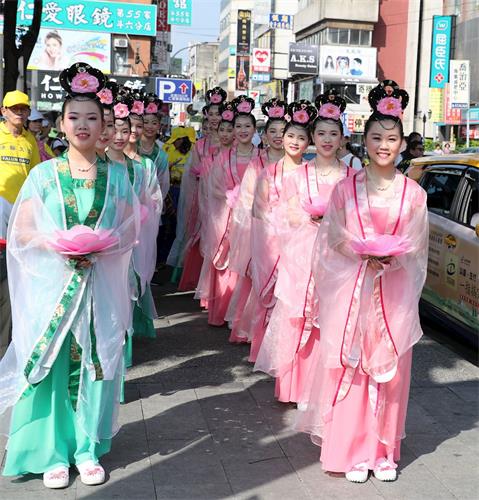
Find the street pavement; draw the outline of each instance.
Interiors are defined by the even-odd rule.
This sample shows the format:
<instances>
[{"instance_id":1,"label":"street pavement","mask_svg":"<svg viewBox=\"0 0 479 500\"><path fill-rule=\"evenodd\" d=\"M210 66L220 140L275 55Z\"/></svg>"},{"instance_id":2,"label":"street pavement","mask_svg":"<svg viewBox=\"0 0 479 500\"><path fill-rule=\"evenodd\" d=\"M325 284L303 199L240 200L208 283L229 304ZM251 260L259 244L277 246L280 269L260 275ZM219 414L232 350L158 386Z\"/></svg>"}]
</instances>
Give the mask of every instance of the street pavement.
<instances>
[{"instance_id":1,"label":"street pavement","mask_svg":"<svg viewBox=\"0 0 479 500\"><path fill-rule=\"evenodd\" d=\"M154 286L160 317L156 324L158 335L157 340L141 340L135 343L134 366L128 373L126 388L126 403L120 409L122 428L114 440L112 450L101 462L109 474L105 485L94 487L84 486L72 468L70 488L55 491L44 489L40 475L20 478L0 478L0 499L86 499L91 500L122 499L243 499L247 500L286 499L405 499L410 500L477 499L479 495L478 438L478 389L479 369L430 338L424 337L414 350L412 385L407 424L407 437L403 442L398 481L384 484L371 477L365 484L351 484L339 475L329 475L322 471L319 462L319 448L312 444L307 436L290 430L295 411L294 405L277 403L273 397L274 383L267 375L253 372L247 360L249 346L228 344L229 331L225 328L210 327L191 294L175 293L173 285ZM0 440L0 456L4 455L5 441Z\"/></svg>"}]
</instances>

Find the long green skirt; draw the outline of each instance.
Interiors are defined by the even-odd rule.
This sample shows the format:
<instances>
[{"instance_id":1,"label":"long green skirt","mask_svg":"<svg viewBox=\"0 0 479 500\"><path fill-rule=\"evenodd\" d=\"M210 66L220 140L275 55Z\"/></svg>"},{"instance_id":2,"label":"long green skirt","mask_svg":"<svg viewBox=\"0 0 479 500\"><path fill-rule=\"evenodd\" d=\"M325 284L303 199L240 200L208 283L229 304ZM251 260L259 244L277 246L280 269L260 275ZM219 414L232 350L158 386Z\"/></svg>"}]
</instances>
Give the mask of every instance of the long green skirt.
<instances>
[{"instance_id":1,"label":"long green skirt","mask_svg":"<svg viewBox=\"0 0 479 500\"><path fill-rule=\"evenodd\" d=\"M79 464L87 460L97 463L99 457L110 451L111 439L105 439L94 443L79 426L74 408L78 386L79 375L81 368L80 363L72 361L70 354L73 335L69 334L65 340L55 361L47 377L31 390L28 395L18 401L13 410L5 464L3 476L15 476L30 473L43 473L62 465ZM96 408L100 409L102 404L113 416L114 402L114 381L92 381L84 374L82 383L87 385L85 393ZM102 412L99 410L90 418L95 419Z\"/></svg>"}]
</instances>

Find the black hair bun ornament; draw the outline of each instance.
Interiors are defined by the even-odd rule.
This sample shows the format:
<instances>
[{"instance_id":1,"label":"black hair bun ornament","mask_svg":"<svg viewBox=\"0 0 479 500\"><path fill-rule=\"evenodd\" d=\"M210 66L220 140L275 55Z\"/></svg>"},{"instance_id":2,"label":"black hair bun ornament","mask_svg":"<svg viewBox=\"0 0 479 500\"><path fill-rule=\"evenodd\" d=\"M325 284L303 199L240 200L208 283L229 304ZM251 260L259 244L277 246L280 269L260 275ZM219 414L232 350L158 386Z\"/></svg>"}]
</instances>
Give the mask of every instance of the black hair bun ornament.
<instances>
[{"instance_id":1,"label":"black hair bun ornament","mask_svg":"<svg viewBox=\"0 0 479 500\"><path fill-rule=\"evenodd\" d=\"M157 114L163 104L163 101L154 93L148 93L144 95L144 114Z\"/></svg>"},{"instance_id":2,"label":"black hair bun ornament","mask_svg":"<svg viewBox=\"0 0 479 500\"><path fill-rule=\"evenodd\" d=\"M318 96L315 100L315 105L318 111L318 118L329 119L336 121L340 121L341 115L346 108L346 101L339 95L335 89L330 89L330 90Z\"/></svg>"},{"instance_id":3,"label":"black hair bun ornament","mask_svg":"<svg viewBox=\"0 0 479 500\"><path fill-rule=\"evenodd\" d=\"M212 89L209 89L206 93L206 99L207 103L211 105L211 104L215 105L222 104L227 98L227 94L222 88L217 86Z\"/></svg>"},{"instance_id":4,"label":"black hair bun ornament","mask_svg":"<svg viewBox=\"0 0 479 500\"><path fill-rule=\"evenodd\" d=\"M394 80L384 80L369 92L368 100L374 112L384 116L390 116L396 118L401 118L402 112L406 108L409 101L409 96L407 92L399 87L399 86Z\"/></svg>"},{"instance_id":5,"label":"black hair bun ornament","mask_svg":"<svg viewBox=\"0 0 479 500\"><path fill-rule=\"evenodd\" d=\"M97 98L97 94L104 88L107 80L106 76L99 70L82 61L74 64L60 73L59 78L60 84L67 94L72 97L77 96L83 96L94 99Z\"/></svg>"},{"instance_id":6,"label":"black hair bun ornament","mask_svg":"<svg viewBox=\"0 0 479 500\"><path fill-rule=\"evenodd\" d=\"M278 98L273 98L263 104L261 108L262 112L270 119L275 119L284 120L288 110L287 103L283 101Z\"/></svg>"},{"instance_id":7,"label":"black hair bun ornament","mask_svg":"<svg viewBox=\"0 0 479 500\"><path fill-rule=\"evenodd\" d=\"M141 116L144 114L144 109L145 107L144 102L145 96L143 91L138 89L134 89L127 86L123 86L120 90L120 95L127 95L133 100L133 104L129 114L133 114Z\"/></svg>"},{"instance_id":8,"label":"black hair bun ornament","mask_svg":"<svg viewBox=\"0 0 479 500\"><path fill-rule=\"evenodd\" d=\"M104 108L112 108L114 102L119 92L119 86L117 82L110 80L109 79L106 83L104 88L97 93L97 97L99 98L100 102Z\"/></svg>"},{"instance_id":9,"label":"black hair bun ornament","mask_svg":"<svg viewBox=\"0 0 479 500\"><path fill-rule=\"evenodd\" d=\"M202 114L204 118L207 118L208 114L208 111L209 107L210 106L207 105L203 106L202 110Z\"/></svg>"},{"instance_id":10,"label":"black hair bun ornament","mask_svg":"<svg viewBox=\"0 0 479 500\"><path fill-rule=\"evenodd\" d=\"M316 118L317 112L316 108L312 105L310 101L306 100L301 100L290 103L288 107L288 114L290 118L290 122L294 124L306 127Z\"/></svg>"},{"instance_id":11,"label":"black hair bun ornament","mask_svg":"<svg viewBox=\"0 0 479 500\"><path fill-rule=\"evenodd\" d=\"M240 114L247 115L251 113L255 107L255 100L245 95L240 95L231 101L233 107L236 114Z\"/></svg>"},{"instance_id":12,"label":"black hair bun ornament","mask_svg":"<svg viewBox=\"0 0 479 500\"><path fill-rule=\"evenodd\" d=\"M126 119L130 114L133 107L134 102L132 97L128 93L124 92L122 93L120 92L115 99L112 106L113 114L115 119Z\"/></svg>"},{"instance_id":13,"label":"black hair bun ornament","mask_svg":"<svg viewBox=\"0 0 479 500\"><path fill-rule=\"evenodd\" d=\"M234 119L235 115L235 110L234 106L232 102L227 101L221 104L220 111L222 121L224 121L232 123Z\"/></svg>"}]
</instances>

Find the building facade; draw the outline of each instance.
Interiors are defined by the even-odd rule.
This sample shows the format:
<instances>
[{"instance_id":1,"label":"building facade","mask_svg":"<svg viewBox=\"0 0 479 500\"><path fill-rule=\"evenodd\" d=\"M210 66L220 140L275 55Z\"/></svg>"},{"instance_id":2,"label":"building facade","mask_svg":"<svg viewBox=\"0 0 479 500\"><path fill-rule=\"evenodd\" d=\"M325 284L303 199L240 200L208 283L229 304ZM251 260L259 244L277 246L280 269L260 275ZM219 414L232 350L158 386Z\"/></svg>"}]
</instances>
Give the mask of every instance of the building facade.
<instances>
[{"instance_id":1,"label":"building facade","mask_svg":"<svg viewBox=\"0 0 479 500\"><path fill-rule=\"evenodd\" d=\"M188 66L188 76L194 83L197 93L197 98L203 101L207 90L218 85L218 54L219 42L204 42L206 43L195 44L189 47Z\"/></svg>"}]
</instances>

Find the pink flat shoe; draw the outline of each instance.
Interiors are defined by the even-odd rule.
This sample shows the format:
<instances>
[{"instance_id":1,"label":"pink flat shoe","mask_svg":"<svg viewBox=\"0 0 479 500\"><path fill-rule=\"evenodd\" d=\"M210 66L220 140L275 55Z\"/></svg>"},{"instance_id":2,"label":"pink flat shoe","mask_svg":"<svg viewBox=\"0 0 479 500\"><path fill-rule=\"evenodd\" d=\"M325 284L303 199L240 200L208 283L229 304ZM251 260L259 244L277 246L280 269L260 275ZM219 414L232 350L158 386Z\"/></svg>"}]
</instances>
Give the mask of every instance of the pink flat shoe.
<instances>
[{"instance_id":1,"label":"pink flat shoe","mask_svg":"<svg viewBox=\"0 0 479 500\"><path fill-rule=\"evenodd\" d=\"M105 482L105 472L103 468L100 464L95 464L92 460L88 460L76 466L79 472L82 483L86 485L97 485L101 484Z\"/></svg>"},{"instance_id":2,"label":"pink flat shoe","mask_svg":"<svg viewBox=\"0 0 479 500\"><path fill-rule=\"evenodd\" d=\"M51 489L55 489L66 488L69 484L69 471L68 467L64 466L59 466L43 474L43 480L44 486Z\"/></svg>"},{"instance_id":3,"label":"pink flat shoe","mask_svg":"<svg viewBox=\"0 0 479 500\"><path fill-rule=\"evenodd\" d=\"M363 462L355 465L350 471L345 474L346 479L351 482L358 483L363 483L367 481L369 472L367 463Z\"/></svg>"},{"instance_id":4,"label":"pink flat shoe","mask_svg":"<svg viewBox=\"0 0 479 500\"><path fill-rule=\"evenodd\" d=\"M396 468L392 465L390 463L386 458L382 460L377 462L374 468L373 473L375 478L381 481L389 482L397 480L397 473Z\"/></svg>"}]
</instances>

